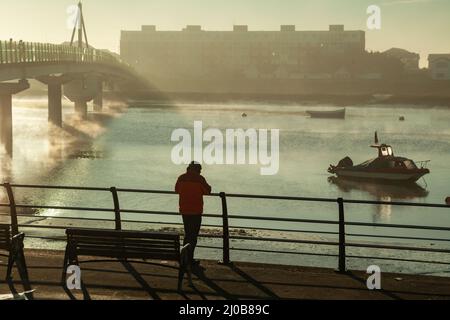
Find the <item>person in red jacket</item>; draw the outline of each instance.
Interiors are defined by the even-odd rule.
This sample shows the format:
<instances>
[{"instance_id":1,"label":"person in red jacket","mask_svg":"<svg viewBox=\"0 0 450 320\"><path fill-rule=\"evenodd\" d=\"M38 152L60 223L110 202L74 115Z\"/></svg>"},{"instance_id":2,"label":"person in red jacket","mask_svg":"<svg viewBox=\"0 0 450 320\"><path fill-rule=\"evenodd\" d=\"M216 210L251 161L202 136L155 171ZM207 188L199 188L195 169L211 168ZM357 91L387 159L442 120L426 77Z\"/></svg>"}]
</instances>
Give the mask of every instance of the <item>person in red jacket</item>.
<instances>
[{"instance_id":1,"label":"person in red jacket","mask_svg":"<svg viewBox=\"0 0 450 320\"><path fill-rule=\"evenodd\" d=\"M189 263L197 266L199 262L194 260L194 253L197 243L199 232L201 227L203 210L203 196L211 194L211 187L207 182L205 178L201 175L202 167L200 164L193 161L187 168L187 172L179 177L176 183L175 192L179 194L179 211L183 218L184 229L185 233L183 245L190 244L191 248L189 252Z\"/></svg>"}]
</instances>

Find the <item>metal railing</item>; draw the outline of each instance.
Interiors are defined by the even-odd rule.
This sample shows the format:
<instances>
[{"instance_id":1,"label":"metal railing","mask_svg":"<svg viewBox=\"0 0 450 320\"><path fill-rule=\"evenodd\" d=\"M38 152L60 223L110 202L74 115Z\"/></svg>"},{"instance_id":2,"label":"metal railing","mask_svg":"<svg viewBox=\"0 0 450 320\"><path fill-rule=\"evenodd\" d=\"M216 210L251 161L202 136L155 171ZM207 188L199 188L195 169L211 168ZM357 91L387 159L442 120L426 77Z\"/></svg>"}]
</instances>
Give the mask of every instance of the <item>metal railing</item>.
<instances>
[{"instance_id":1,"label":"metal railing","mask_svg":"<svg viewBox=\"0 0 450 320\"><path fill-rule=\"evenodd\" d=\"M365 237L425 241L450 242L450 237L440 238L391 235L365 234L352 234L346 232L346 227L369 227L418 230L450 231L450 227L421 225L374 223L347 221L345 214L345 204L368 205L386 205L431 208L443 208L450 209L448 205L398 202L355 200L319 198L258 195L234 194L213 193L209 196L220 199L222 212L218 214L204 214L203 217L221 219L222 225L204 225L204 227L219 227L222 231L220 235L208 234L200 235L205 238L218 238L222 240L222 247L208 246L202 248L222 249L222 260L225 265L231 263L230 251L248 251L268 253L293 254L307 254L319 256L330 256L338 258L338 270L345 273L347 266L346 262L348 258L371 258L389 260L443 264L450 264L440 261L434 261L407 259L347 255L346 248L386 249L393 250L450 254L450 248L428 248L417 246L406 246L368 243L348 242L347 237ZM10 203L0 203L0 207L9 207L13 234L17 234L20 228L48 229L65 230L67 226L20 224L17 217L36 217L35 214L19 213L17 209L42 209L67 210L81 212L107 212L114 213L114 219L106 219L83 217L63 217L38 215L37 217L78 221L101 222L114 222L116 230L121 230L123 223L175 225L181 225L181 223L159 222L143 220L129 220L121 218L123 214L164 215L171 216L179 216L178 212L151 211L147 210L125 209L121 207L118 194L145 194L176 195L176 192L155 190L108 188L36 185L22 185L6 183L2 185L5 189ZM286 218L265 216L229 215L228 202L230 198L241 199L289 201L300 202L311 202L336 204L337 210L336 219L329 220ZM36 189L105 192L111 193L113 208L103 208L60 206L48 206L28 204L17 204L13 189ZM328 246L338 247L338 254L309 253L289 251L278 251L255 248L230 248L230 240L271 242ZM233 235L229 232L233 229L249 229L290 233L294 232L301 233L324 234L337 236L338 241L313 240ZM303 224L316 224L332 226L337 226L337 232L318 230L307 230L236 226L230 227L230 220L264 221L269 222ZM57 238L45 236L33 238L52 240L66 240L62 237ZM3 212L3 216L8 214Z\"/></svg>"},{"instance_id":2,"label":"metal railing","mask_svg":"<svg viewBox=\"0 0 450 320\"><path fill-rule=\"evenodd\" d=\"M119 57L105 51L92 48L83 48L67 45L58 45L46 43L23 42L11 41L0 41L0 65L8 64L27 63L64 62L87 63L100 63L115 64L129 67L129 65L122 60Z\"/></svg>"}]
</instances>

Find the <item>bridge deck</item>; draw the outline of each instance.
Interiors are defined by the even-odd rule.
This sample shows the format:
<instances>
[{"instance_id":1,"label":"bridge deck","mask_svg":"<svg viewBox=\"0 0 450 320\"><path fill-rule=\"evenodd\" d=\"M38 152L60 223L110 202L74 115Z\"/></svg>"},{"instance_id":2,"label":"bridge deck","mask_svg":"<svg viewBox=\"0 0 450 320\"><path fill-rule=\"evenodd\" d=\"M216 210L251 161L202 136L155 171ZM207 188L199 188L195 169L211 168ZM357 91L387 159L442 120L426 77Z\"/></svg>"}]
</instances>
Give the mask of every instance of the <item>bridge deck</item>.
<instances>
[{"instance_id":1,"label":"bridge deck","mask_svg":"<svg viewBox=\"0 0 450 320\"><path fill-rule=\"evenodd\" d=\"M382 274L382 291L370 291L366 289L365 282L367 275L361 272L354 272L347 274L340 274L328 269L292 267L243 263L236 263L233 267L223 266L211 261L201 261L206 270L193 276L195 289L189 288L185 282L185 295L176 292L177 272L174 264L168 263L164 266L136 264L126 266L116 262L111 263L97 262L82 265L83 277L86 287L86 295L92 299L209 299L331 299L450 299L450 278L404 275ZM71 299L69 295L59 284L63 256L63 252L51 251L27 250L26 255L29 268L31 284L35 290L34 299ZM2 280L0 284L0 296L11 293L10 287ZM6 258L0 257L0 278L4 279ZM84 293L73 291L73 298L82 299ZM14 282L15 289L20 292L24 290L18 282ZM17 270L14 277L17 281Z\"/></svg>"}]
</instances>

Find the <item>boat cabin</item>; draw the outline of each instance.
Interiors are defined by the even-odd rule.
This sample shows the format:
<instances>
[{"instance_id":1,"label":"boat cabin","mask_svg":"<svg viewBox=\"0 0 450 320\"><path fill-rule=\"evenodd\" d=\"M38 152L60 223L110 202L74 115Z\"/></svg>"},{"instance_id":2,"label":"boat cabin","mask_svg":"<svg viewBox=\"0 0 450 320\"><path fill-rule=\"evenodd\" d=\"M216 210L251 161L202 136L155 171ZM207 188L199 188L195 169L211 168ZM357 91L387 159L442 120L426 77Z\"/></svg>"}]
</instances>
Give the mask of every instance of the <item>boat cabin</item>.
<instances>
[{"instance_id":1,"label":"boat cabin","mask_svg":"<svg viewBox=\"0 0 450 320\"><path fill-rule=\"evenodd\" d=\"M380 145L373 145L370 147L377 148L378 150L378 157L387 157L394 156L394 154L392 146L384 144Z\"/></svg>"}]
</instances>

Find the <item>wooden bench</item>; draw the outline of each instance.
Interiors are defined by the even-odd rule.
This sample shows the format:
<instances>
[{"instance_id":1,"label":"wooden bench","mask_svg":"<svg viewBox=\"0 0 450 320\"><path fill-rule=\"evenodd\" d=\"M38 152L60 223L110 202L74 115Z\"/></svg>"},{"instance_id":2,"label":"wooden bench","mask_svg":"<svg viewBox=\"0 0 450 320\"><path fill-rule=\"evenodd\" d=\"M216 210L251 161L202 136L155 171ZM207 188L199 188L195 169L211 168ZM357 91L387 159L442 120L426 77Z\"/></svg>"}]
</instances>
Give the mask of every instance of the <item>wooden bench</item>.
<instances>
[{"instance_id":1,"label":"wooden bench","mask_svg":"<svg viewBox=\"0 0 450 320\"><path fill-rule=\"evenodd\" d=\"M24 283L29 283L27 268L24 253L24 233L19 233L13 236L11 230L11 225L0 224L0 250L8 251L8 256L8 260L6 276L7 281L11 280L12 269L15 262L17 266L21 277Z\"/></svg>"},{"instance_id":2,"label":"wooden bench","mask_svg":"<svg viewBox=\"0 0 450 320\"><path fill-rule=\"evenodd\" d=\"M188 272L190 282L191 280L190 272L187 268L187 246L182 249L180 247L180 237L179 233L159 232L129 231L119 230L90 229L71 228L66 230L67 240L67 244L64 261L62 280L64 285L68 265L79 265L78 256L114 258L120 261L127 261L129 259L177 261L179 265L178 284L178 290L182 290L182 283L185 272Z\"/></svg>"}]
</instances>

